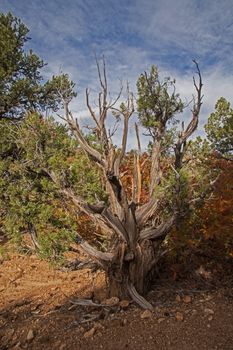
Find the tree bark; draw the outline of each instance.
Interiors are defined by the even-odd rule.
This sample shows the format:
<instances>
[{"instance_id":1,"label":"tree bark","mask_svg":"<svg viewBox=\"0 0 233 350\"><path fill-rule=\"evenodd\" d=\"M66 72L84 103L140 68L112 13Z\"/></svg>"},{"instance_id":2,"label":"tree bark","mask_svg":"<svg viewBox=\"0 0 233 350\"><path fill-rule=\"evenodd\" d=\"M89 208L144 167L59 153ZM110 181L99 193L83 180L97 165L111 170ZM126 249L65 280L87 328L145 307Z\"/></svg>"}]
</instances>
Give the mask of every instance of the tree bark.
<instances>
[{"instance_id":1,"label":"tree bark","mask_svg":"<svg viewBox=\"0 0 233 350\"><path fill-rule=\"evenodd\" d=\"M130 284L135 287L137 292L142 295L147 291L151 281L151 274L155 266L158 261L160 253L160 248L162 240L161 239L154 242L150 240L145 240L139 244L137 243L134 250L126 250L123 252L124 256L122 257L119 256L118 260L113 263L109 268L108 274L109 278L109 290L110 296L117 296L120 298L124 298L128 296L128 291L127 286Z\"/></svg>"}]
</instances>

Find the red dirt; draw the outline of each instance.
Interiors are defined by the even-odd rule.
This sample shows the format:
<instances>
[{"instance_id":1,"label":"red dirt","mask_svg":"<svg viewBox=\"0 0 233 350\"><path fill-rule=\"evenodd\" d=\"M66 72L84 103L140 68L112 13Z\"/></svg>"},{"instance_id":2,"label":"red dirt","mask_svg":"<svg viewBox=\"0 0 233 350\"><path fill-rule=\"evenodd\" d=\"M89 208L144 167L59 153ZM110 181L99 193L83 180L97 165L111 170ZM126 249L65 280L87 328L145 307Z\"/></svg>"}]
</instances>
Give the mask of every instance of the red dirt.
<instances>
[{"instance_id":1,"label":"red dirt","mask_svg":"<svg viewBox=\"0 0 233 350\"><path fill-rule=\"evenodd\" d=\"M132 304L125 310L121 310L119 306L114 307L108 311L102 308L85 307L72 304L71 301L81 297L100 299L105 299L105 281L102 272L91 273L89 269L70 272L59 271L52 268L47 262L39 260L34 256L26 256L15 254L0 264L0 349L31 349L35 350L52 349L60 350L77 349L83 350L92 349L114 350L125 349L164 349L197 350L208 349L233 350L233 293L229 282L224 287L212 289L206 288L212 283L208 280L199 285L196 281L170 282L160 281L159 287L155 287L149 294L148 298L155 308L150 318L141 318L143 311ZM86 318L100 315L100 321L82 323ZM83 335L94 326L93 335Z\"/></svg>"}]
</instances>

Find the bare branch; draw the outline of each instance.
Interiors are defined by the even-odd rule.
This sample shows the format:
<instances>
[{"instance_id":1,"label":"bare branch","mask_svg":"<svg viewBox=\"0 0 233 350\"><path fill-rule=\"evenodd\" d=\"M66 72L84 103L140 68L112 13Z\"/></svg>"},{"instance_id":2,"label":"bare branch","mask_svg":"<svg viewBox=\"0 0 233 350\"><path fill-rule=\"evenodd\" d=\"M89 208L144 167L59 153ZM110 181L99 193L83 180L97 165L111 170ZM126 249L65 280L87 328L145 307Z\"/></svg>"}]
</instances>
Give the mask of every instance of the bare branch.
<instances>
[{"instance_id":1,"label":"bare branch","mask_svg":"<svg viewBox=\"0 0 233 350\"><path fill-rule=\"evenodd\" d=\"M142 151L141 150L141 146L139 132L138 124L136 122L135 124L135 131L137 140L138 150L138 151L141 156Z\"/></svg>"},{"instance_id":2,"label":"bare branch","mask_svg":"<svg viewBox=\"0 0 233 350\"><path fill-rule=\"evenodd\" d=\"M176 215L175 214L165 222L161 223L158 227L154 228L147 228L141 231L140 236L140 240L149 239L153 240L156 239L166 236L171 229L174 224L176 219Z\"/></svg>"},{"instance_id":3,"label":"bare branch","mask_svg":"<svg viewBox=\"0 0 233 350\"><path fill-rule=\"evenodd\" d=\"M153 216L157 208L158 204L158 200L151 198L148 202L143 205L136 210L136 220L139 227L143 226L148 220L150 218Z\"/></svg>"},{"instance_id":4,"label":"bare branch","mask_svg":"<svg viewBox=\"0 0 233 350\"><path fill-rule=\"evenodd\" d=\"M209 186L199 195L200 196L196 198L189 201L189 204L192 204L196 205L200 203L204 200L205 200L209 193L213 190L216 183L219 179L221 175L221 174L222 173L218 174L216 178L210 182Z\"/></svg>"},{"instance_id":5,"label":"bare branch","mask_svg":"<svg viewBox=\"0 0 233 350\"><path fill-rule=\"evenodd\" d=\"M122 94L123 88L123 86L121 82L120 90L118 94L115 99L111 102L110 102L108 107L111 108L113 108L119 100Z\"/></svg>"},{"instance_id":6,"label":"bare branch","mask_svg":"<svg viewBox=\"0 0 233 350\"><path fill-rule=\"evenodd\" d=\"M98 261L112 261L114 258L114 254L112 253L102 252L93 247L81 237L78 234L75 239L75 242L90 256Z\"/></svg>"},{"instance_id":7,"label":"bare branch","mask_svg":"<svg viewBox=\"0 0 233 350\"><path fill-rule=\"evenodd\" d=\"M184 151L186 144L187 139L191 136L196 129L198 125L200 111L202 103L202 86L203 88L202 78L199 67L198 63L194 60L193 61L197 69L197 73L199 79L198 84L193 76L193 78L194 86L197 93L197 97L192 100L194 100L194 104L192 112L192 118L188 125L186 129L181 131L179 138L175 146L175 167L176 169L180 169L182 165Z\"/></svg>"},{"instance_id":8,"label":"bare branch","mask_svg":"<svg viewBox=\"0 0 233 350\"><path fill-rule=\"evenodd\" d=\"M99 124L95 114L93 110L90 105L89 98L89 93L90 93L88 89L86 89L86 103L89 111L94 121L98 128L99 128Z\"/></svg>"},{"instance_id":9,"label":"bare branch","mask_svg":"<svg viewBox=\"0 0 233 350\"><path fill-rule=\"evenodd\" d=\"M82 133L77 119L74 119L73 115L72 114L69 110L67 105L67 108L65 109L66 113L65 118L70 128L74 135L77 139L82 149L92 158L100 165L103 167L105 166L105 161L103 156L95 149L89 145Z\"/></svg>"}]
</instances>

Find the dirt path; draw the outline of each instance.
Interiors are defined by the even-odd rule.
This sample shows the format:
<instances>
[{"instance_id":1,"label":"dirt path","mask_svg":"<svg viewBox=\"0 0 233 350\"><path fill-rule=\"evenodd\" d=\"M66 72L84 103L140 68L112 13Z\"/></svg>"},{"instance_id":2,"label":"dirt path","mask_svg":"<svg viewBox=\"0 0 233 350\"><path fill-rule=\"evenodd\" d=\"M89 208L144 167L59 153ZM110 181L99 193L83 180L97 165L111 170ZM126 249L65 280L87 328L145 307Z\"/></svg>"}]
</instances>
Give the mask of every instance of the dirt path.
<instances>
[{"instance_id":1,"label":"dirt path","mask_svg":"<svg viewBox=\"0 0 233 350\"><path fill-rule=\"evenodd\" d=\"M13 255L10 260L4 261L0 266L0 349L31 349L35 350L52 349L56 350L77 349L83 350L90 349L116 350L123 349L159 349L201 350L206 349L233 350L233 294L229 286L211 291L193 286L187 288L187 284L165 284L151 291L148 297L154 308L153 313L145 313L131 304L126 309L122 309L117 305L111 308L95 307L97 308L83 307L70 303L79 297L103 299L105 295L104 290L104 276L97 271L95 282L92 273L88 270L69 272L55 271L48 263L39 260L34 256L27 256ZM98 317L99 321L86 322L88 317Z\"/></svg>"}]
</instances>

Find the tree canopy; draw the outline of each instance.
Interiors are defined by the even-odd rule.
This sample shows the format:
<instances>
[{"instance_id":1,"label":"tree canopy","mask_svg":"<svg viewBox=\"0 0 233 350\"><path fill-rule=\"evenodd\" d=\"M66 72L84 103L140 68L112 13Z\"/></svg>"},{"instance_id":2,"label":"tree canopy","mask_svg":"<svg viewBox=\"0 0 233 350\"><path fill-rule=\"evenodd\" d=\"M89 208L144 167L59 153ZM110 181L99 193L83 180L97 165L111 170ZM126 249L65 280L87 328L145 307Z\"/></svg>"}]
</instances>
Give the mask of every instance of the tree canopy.
<instances>
[{"instance_id":1,"label":"tree canopy","mask_svg":"<svg viewBox=\"0 0 233 350\"><path fill-rule=\"evenodd\" d=\"M56 110L60 107L60 98L57 94L57 86L62 84L65 87L73 88L74 84L69 80L68 76L64 74L58 77L54 77L49 81L44 84L42 78L41 71L45 64L32 50L25 52L25 45L29 39L28 35L29 29L16 17L9 13L5 15L0 12L0 45L1 49L0 54L0 118L10 118L16 119L23 116L28 112L33 110L44 111L47 109Z\"/></svg>"},{"instance_id":2,"label":"tree canopy","mask_svg":"<svg viewBox=\"0 0 233 350\"><path fill-rule=\"evenodd\" d=\"M230 104L225 98L221 97L217 102L215 106L215 111L209 116L207 124L205 126L205 130L207 134L207 137L211 144L214 149L215 149L223 155L227 156L232 157L233 149L233 110L230 105Z\"/></svg>"},{"instance_id":3,"label":"tree canopy","mask_svg":"<svg viewBox=\"0 0 233 350\"><path fill-rule=\"evenodd\" d=\"M45 120L35 113L24 118L19 125L7 120L0 120L0 216L1 230L7 234L17 246L21 246L23 235L28 232L32 235L33 241L39 254L44 257L58 259L67 248L79 226L78 221L79 213L71 204L64 200L62 195L45 170L54 171L61 182L66 186L70 186L83 195L89 204L95 201L96 196L103 198L100 178L98 170L90 164L89 160L81 150L77 149L77 143L69 134L66 127L56 122L51 118Z\"/></svg>"}]
</instances>

